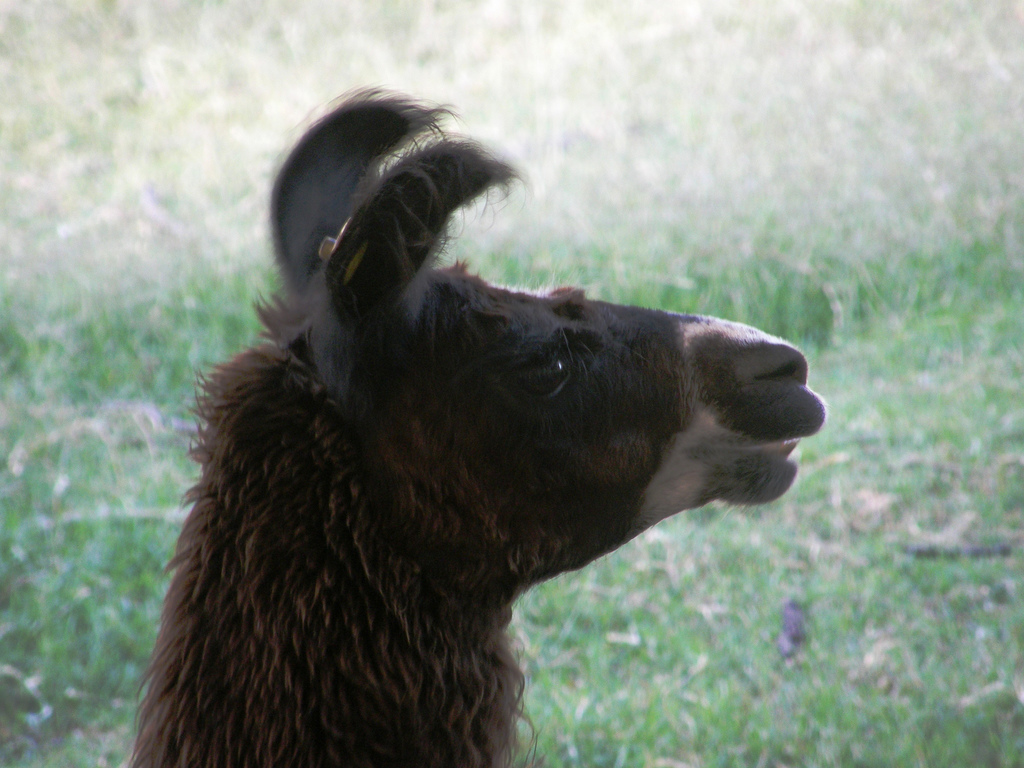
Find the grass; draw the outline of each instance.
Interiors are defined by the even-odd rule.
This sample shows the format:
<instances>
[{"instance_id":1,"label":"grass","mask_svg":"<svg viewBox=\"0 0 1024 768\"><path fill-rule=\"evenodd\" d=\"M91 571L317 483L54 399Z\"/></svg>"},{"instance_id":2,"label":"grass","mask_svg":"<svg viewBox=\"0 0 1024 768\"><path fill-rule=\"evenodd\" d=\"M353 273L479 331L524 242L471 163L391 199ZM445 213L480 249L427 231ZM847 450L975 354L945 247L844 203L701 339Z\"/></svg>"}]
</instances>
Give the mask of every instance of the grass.
<instances>
[{"instance_id":1,"label":"grass","mask_svg":"<svg viewBox=\"0 0 1024 768\"><path fill-rule=\"evenodd\" d=\"M602 298L745 320L807 345L814 385L831 403L827 430L802 445L799 485L775 505L748 511L715 506L675 518L586 570L556 579L522 599L515 620L537 750L551 766L1024 766L1024 400L1024 94L1024 7L1018 2L829 2L610 3L328 1L0 3L0 581L0 764L19 767L119 765L128 747L139 677L154 638L168 559L181 521L180 498L196 475L187 459L194 374L251 343L258 332L251 302L274 289L264 216L270 174L309 111L351 87L382 83L458 107L466 131L495 146L524 170L524 188L493 208L467 216L453 251L492 280L532 285L576 282ZM788 663L775 650L782 603L792 596L808 609L809 643ZM904 544L1014 544L1008 558L918 560L903 553Z\"/></svg>"}]
</instances>

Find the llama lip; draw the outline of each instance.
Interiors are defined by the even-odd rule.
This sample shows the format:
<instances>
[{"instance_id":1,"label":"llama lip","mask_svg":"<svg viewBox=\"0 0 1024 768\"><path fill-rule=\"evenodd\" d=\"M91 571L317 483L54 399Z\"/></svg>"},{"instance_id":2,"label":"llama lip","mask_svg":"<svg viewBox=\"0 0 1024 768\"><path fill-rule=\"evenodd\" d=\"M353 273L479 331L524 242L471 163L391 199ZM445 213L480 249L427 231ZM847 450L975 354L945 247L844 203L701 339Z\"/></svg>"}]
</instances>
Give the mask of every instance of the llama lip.
<instances>
[{"instance_id":1,"label":"llama lip","mask_svg":"<svg viewBox=\"0 0 1024 768\"><path fill-rule=\"evenodd\" d=\"M757 447L761 450L770 453L776 453L787 458L797 446L800 441L799 437L790 439L763 444Z\"/></svg>"}]
</instances>

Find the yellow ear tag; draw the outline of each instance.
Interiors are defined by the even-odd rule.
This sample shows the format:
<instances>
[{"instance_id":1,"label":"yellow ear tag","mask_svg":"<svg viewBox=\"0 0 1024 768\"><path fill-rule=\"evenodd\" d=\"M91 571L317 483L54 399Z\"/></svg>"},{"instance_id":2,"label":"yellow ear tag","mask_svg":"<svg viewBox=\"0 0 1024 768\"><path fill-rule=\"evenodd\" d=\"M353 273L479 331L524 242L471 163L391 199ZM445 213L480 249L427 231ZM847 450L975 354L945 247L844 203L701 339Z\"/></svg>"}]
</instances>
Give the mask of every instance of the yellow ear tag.
<instances>
[{"instance_id":1,"label":"yellow ear tag","mask_svg":"<svg viewBox=\"0 0 1024 768\"><path fill-rule=\"evenodd\" d=\"M337 239L328 236L324 238L319 247L318 252L319 257L322 261L326 261L332 254L337 244Z\"/></svg>"},{"instance_id":2,"label":"yellow ear tag","mask_svg":"<svg viewBox=\"0 0 1024 768\"><path fill-rule=\"evenodd\" d=\"M368 243L364 242L352 256L347 266L343 277L342 284L346 285L350 282L361 262L367 250Z\"/></svg>"}]
</instances>

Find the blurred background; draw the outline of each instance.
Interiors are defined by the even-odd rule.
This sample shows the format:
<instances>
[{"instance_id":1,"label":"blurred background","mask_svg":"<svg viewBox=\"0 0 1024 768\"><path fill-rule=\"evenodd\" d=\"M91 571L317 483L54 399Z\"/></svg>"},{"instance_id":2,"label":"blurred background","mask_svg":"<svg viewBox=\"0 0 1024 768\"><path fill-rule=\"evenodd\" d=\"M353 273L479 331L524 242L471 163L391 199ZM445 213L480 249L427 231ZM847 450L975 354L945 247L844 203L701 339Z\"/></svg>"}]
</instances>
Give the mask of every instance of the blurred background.
<instances>
[{"instance_id":1,"label":"blurred background","mask_svg":"<svg viewBox=\"0 0 1024 768\"><path fill-rule=\"evenodd\" d=\"M183 516L180 499L197 475L188 458L195 375L256 341L253 302L276 291L265 215L273 172L305 125L350 88L380 85L454 107L462 130L516 164L524 180L511 195L458 221L450 253L490 280L534 288L574 282L602 299L715 315L754 324L802 345L811 361L811 385L831 403L826 431L802 444L799 485L778 503L753 510L714 506L670 520L588 570L557 579L521 600L513 626L528 682L529 738L551 766L1024 765L1024 41L1022 0L634 0L630 3L524 0L69 0L0 1L0 765L120 766L130 745L137 689L156 631L168 560ZM777 643L788 599L806 615L806 641L784 656Z\"/></svg>"}]
</instances>

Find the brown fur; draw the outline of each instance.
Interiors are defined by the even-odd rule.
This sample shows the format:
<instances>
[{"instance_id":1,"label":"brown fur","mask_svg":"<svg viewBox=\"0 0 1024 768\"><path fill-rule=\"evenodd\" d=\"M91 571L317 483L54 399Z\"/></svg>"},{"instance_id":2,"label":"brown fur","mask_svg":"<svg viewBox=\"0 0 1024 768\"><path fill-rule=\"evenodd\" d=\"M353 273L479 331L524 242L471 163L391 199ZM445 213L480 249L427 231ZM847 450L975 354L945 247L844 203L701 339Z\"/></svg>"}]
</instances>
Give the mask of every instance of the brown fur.
<instances>
[{"instance_id":1,"label":"brown fur","mask_svg":"<svg viewBox=\"0 0 1024 768\"><path fill-rule=\"evenodd\" d=\"M205 424L194 454L203 467L202 479L189 496L194 506L180 537L148 694L143 706L135 765L270 766L492 766L509 762L523 682L504 635L510 610L474 611L423 581L420 567L383 537L359 478L356 448L332 403L296 351L266 343L218 369L206 383L199 413Z\"/></svg>"}]
</instances>

